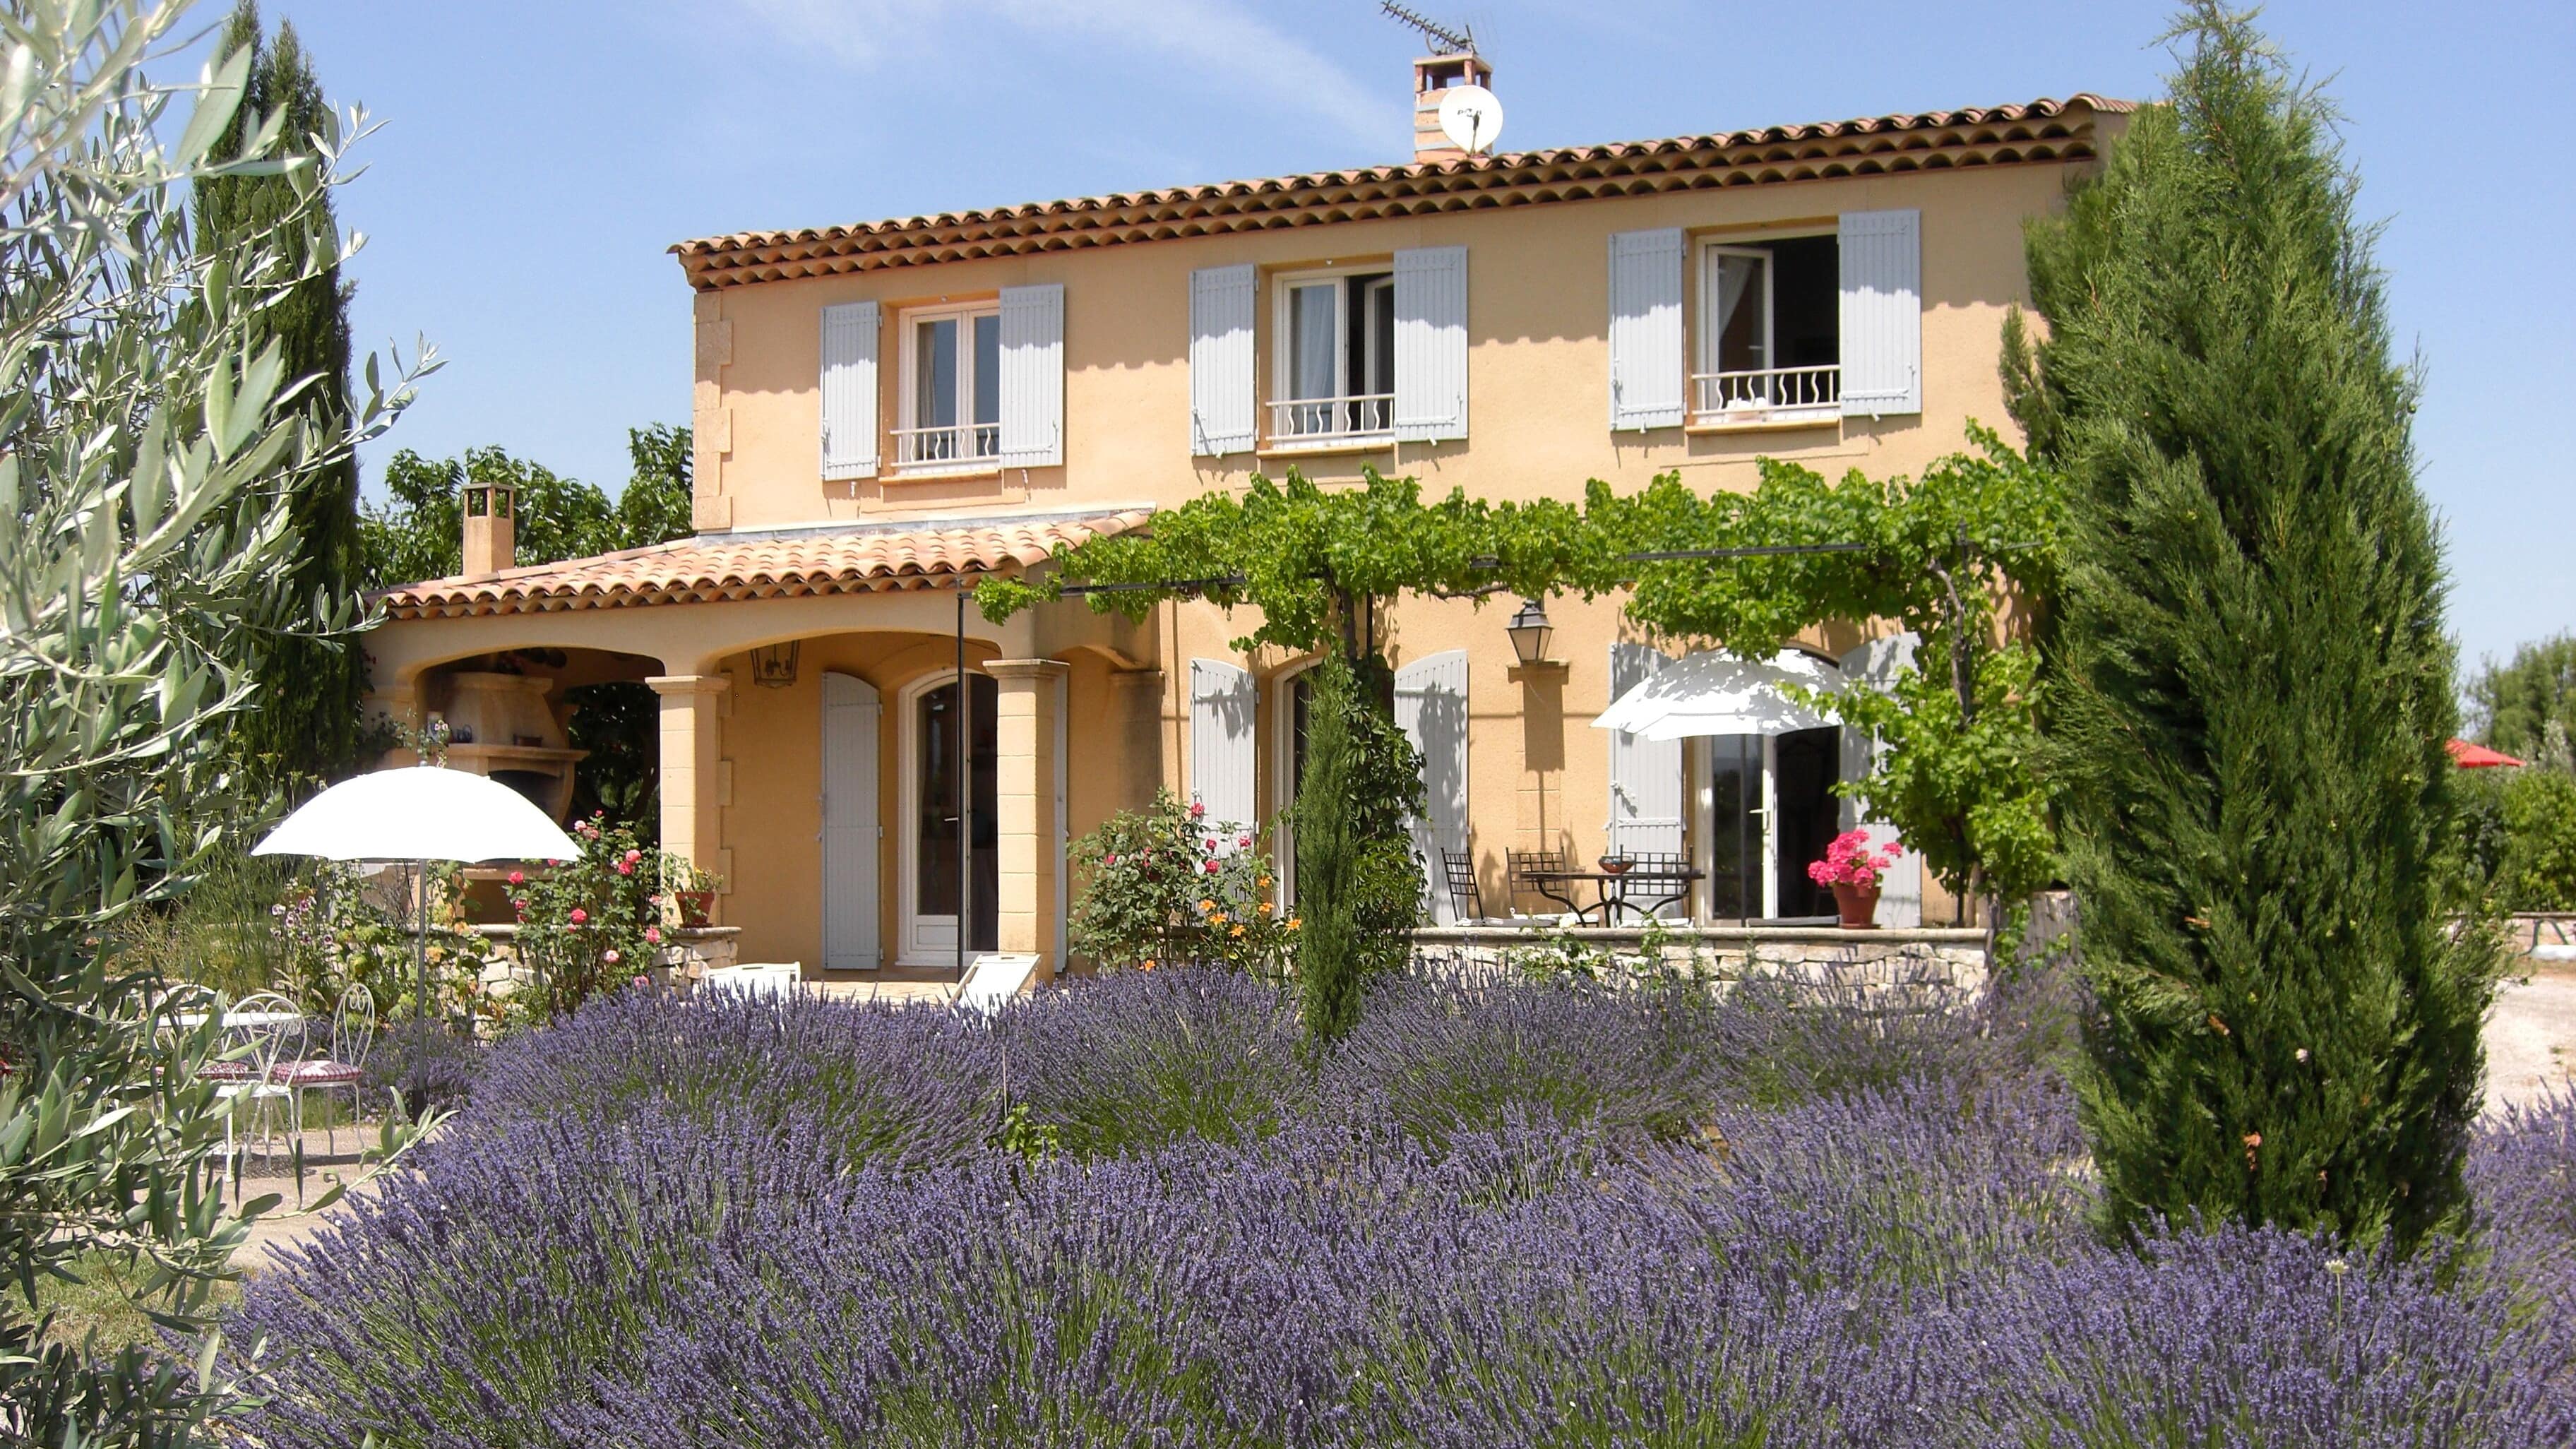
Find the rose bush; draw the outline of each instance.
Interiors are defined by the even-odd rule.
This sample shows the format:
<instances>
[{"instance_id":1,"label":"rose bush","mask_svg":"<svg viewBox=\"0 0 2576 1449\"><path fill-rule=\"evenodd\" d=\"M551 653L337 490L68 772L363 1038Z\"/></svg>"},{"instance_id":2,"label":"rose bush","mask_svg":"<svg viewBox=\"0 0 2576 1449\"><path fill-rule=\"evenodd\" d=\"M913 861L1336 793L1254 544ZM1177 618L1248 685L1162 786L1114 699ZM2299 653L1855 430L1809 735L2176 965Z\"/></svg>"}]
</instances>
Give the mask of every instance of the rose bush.
<instances>
[{"instance_id":1,"label":"rose bush","mask_svg":"<svg viewBox=\"0 0 2576 1449\"><path fill-rule=\"evenodd\" d=\"M1286 975L1298 919L1278 909L1273 868L1249 827L1212 825L1196 802L1185 806L1164 790L1146 812L1121 812L1073 844L1069 856L1080 884L1067 927L1070 949L1103 969L1144 968L1185 963L1220 965L1278 980Z\"/></svg>"}]
</instances>

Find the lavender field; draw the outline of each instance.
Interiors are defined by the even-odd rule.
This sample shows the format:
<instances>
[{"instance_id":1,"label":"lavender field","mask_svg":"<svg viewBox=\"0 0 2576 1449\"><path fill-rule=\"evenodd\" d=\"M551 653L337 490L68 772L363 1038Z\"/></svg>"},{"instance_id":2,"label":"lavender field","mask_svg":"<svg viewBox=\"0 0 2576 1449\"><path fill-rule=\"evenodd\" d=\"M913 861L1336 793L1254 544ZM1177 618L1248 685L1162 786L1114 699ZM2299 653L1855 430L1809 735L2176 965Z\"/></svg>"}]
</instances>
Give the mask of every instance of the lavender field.
<instances>
[{"instance_id":1,"label":"lavender field","mask_svg":"<svg viewBox=\"0 0 2576 1449\"><path fill-rule=\"evenodd\" d=\"M1890 1018L1703 991L1426 976L1384 983L1347 1041L1311 1055L1292 1007L1247 977L1170 971L1126 976L1016 1004L989 1027L925 1010L620 996L495 1052L462 1119L403 1177L253 1286L235 1335L266 1335L269 1403L250 1427L274 1446L834 1445L1511 1446L2526 1446L2576 1441L2576 1102L2563 1098L2490 1124L2475 1146L2476 1232L2401 1266L2327 1241L2229 1226L2111 1247L2091 1231L2085 1145L2053 1060L2073 1044L2066 994L2035 980L1972 1011Z\"/></svg>"}]
</instances>

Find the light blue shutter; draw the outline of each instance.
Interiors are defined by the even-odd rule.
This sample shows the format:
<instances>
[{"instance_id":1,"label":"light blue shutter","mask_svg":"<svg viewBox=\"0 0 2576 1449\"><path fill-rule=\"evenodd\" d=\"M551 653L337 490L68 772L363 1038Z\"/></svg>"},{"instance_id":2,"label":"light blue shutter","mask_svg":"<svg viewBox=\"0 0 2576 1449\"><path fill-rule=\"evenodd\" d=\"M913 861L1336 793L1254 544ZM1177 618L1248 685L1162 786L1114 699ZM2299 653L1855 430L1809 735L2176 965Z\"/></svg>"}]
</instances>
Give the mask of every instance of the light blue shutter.
<instances>
[{"instance_id":1,"label":"light blue shutter","mask_svg":"<svg viewBox=\"0 0 2576 1449\"><path fill-rule=\"evenodd\" d=\"M1394 255L1395 328L1393 425L1398 441L1429 441L1466 438L1468 401L1467 250L1462 246L1398 250Z\"/></svg>"},{"instance_id":2,"label":"light blue shutter","mask_svg":"<svg viewBox=\"0 0 2576 1449\"><path fill-rule=\"evenodd\" d=\"M878 806L880 702L878 692L864 680L830 671L822 675L822 765L823 965L830 970L873 970L882 960L879 926L879 831Z\"/></svg>"},{"instance_id":3,"label":"light blue shutter","mask_svg":"<svg viewBox=\"0 0 2576 1449\"><path fill-rule=\"evenodd\" d=\"M1245 827L1258 819L1255 727L1259 689L1252 673L1222 660L1195 658L1190 661L1191 705L1191 793L1193 801L1204 806L1210 824Z\"/></svg>"},{"instance_id":4,"label":"light blue shutter","mask_svg":"<svg viewBox=\"0 0 2576 1449\"><path fill-rule=\"evenodd\" d=\"M878 471L878 357L879 305L873 301L826 306L821 314L821 442L822 476L827 481L870 477Z\"/></svg>"},{"instance_id":5,"label":"light blue shutter","mask_svg":"<svg viewBox=\"0 0 2576 1449\"><path fill-rule=\"evenodd\" d=\"M1908 209L1844 214L1839 218L1841 399L1845 415L1919 414L1922 410L1919 211Z\"/></svg>"},{"instance_id":6,"label":"light blue shutter","mask_svg":"<svg viewBox=\"0 0 2576 1449\"><path fill-rule=\"evenodd\" d=\"M1610 304L1609 349L1610 419L1612 430L1677 427L1685 421L1686 358L1683 327L1684 235L1678 228L1612 234L1609 240Z\"/></svg>"},{"instance_id":7,"label":"light blue shutter","mask_svg":"<svg viewBox=\"0 0 2576 1449\"><path fill-rule=\"evenodd\" d=\"M1256 283L1254 266L1244 265L1196 270L1191 273L1190 401L1193 456L1219 456L1253 450L1256 435L1254 322Z\"/></svg>"},{"instance_id":8,"label":"light blue shutter","mask_svg":"<svg viewBox=\"0 0 2576 1449\"><path fill-rule=\"evenodd\" d=\"M1412 662L1395 671L1395 721L1422 756L1428 814L1408 821L1415 851L1422 862L1432 920L1441 925L1459 924L1455 906L1445 886L1442 850L1464 852L1467 848L1468 655L1462 650L1449 650Z\"/></svg>"},{"instance_id":9,"label":"light blue shutter","mask_svg":"<svg viewBox=\"0 0 2576 1449\"><path fill-rule=\"evenodd\" d=\"M1063 289L1060 283L1000 289L999 346L1000 463L1006 467L1056 466L1063 464L1064 378L1064 334Z\"/></svg>"},{"instance_id":10,"label":"light blue shutter","mask_svg":"<svg viewBox=\"0 0 2576 1449\"><path fill-rule=\"evenodd\" d=\"M1683 745L1681 740L1655 741L1622 731L1612 731L1609 749L1609 816L1605 827L1610 852L1679 854L1683 847ZM1641 643L1613 642L1610 647L1611 700L1615 700L1662 670L1670 662L1665 655Z\"/></svg>"},{"instance_id":11,"label":"light blue shutter","mask_svg":"<svg viewBox=\"0 0 2576 1449\"><path fill-rule=\"evenodd\" d=\"M1893 687L1899 674L1913 667L1917 636L1907 633L1867 642L1841 658L1845 687L1885 691ZM1883 926L1912 928L1922 924L1922 861L1910 846L1882 879L1878 920ZM1861 801L1845 797L1841 807L1841 828L1866 830L1873 851L1899 839L1897 831ZM1841 729L1843 780L1865 779L1874 767L1876 740L1847 725Z\"/></svg>"}]
</instances>

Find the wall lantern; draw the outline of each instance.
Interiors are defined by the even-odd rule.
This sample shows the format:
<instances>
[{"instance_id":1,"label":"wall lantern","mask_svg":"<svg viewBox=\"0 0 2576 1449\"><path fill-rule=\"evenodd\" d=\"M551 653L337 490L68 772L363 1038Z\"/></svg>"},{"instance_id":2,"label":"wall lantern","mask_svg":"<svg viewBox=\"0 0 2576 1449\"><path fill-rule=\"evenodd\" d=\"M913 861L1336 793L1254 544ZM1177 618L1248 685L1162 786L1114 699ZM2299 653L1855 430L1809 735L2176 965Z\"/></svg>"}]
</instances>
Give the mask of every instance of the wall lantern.
<instances>
[{"instance_id":1,"label":"wall lantern","mask_svg":"<svg viewBox=\"0 0 2576 1449\"><path fill-rule=\"evenodd\" d=\"M1539 601L1526 599L1506 627L1519 664L1525 667L1546 663L1547 650L1553 633L1552 625Z\"/></svg>"},{"instance_id":2,"label":"wall lantern","mask_svg":"<svg viewBox=\"0 0 2576 1449\"><path fill-rule=\"evenodd\" d=\"M796 640L756 648L752 653L754 683L762 687L783 688L795 684L798 673L800 643Z\"/></svg>"}]
</instances>

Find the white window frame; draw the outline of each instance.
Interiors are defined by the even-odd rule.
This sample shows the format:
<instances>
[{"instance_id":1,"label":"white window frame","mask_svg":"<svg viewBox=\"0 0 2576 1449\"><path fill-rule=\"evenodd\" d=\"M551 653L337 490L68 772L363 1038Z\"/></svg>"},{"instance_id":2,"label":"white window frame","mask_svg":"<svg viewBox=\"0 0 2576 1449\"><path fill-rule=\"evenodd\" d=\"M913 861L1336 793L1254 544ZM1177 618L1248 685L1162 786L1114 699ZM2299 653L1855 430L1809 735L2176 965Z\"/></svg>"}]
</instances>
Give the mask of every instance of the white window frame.
<instances>
[{"instance_id":1,"label":"white window frame","mask_svg":"<svg viewBox=\"0 0 2576 1449\"><path fill-rule=\"evenodd\" d=\"M1393 269L1377 272L1365 267L1308 269L1274 274L1270 279L1272 296L1270 394L1262 410L1264 447L1274 452L1386 445L1394 440L1394 356L1387 357L1387 391L1341 395L1323 399L1301 399L1287 395L1294 375L1293 294L1302 287L1329 285L1333 300L1334 374L1338 387L1349 387L1353 371L1350 344L1351 282L1360 281L1371 294L1382 288L1390 315L1395 307ZM1364 336L1373 351L1375 334L1372 328ZM1317 417L1311 410L1326 409Z\"/></svg>"},{"instance_id":2,"label":"white window frame","mask_svg":"<svg viewBox=\"0 0 2576 1449\"><path fill-rule=\"evenodd\" d=\"M922 738L919 703L924 695L953 683L959 675L953 667L938 669L904 685L896 694L900 812L897 817L897 922L895 964L898 968L945 969L955 965L955 932L965 928L956 917L923 916L918 908L920 779ZM926 924L948 921L950 935L934 939L922 935ZM972 791L972 774L969 770L960 791ZM965 672L970 676L983 676L987 671L971 667ZM970 946L968 958L980 953Z\"/></svg>"},{"instance_id":3,"label":"white window frame","mask_svg":"<svg viewBox=\"0 0 2576 1449\"><path fill-rule=\"evenodd\" d=\"M1689 423L1695 427L1758 427L1833 422L1840 419L1840 364L1789 369L1778 366L1775 334L1777 257L1764 243L1838 234L1836 228L1761 235L1757 237L1726 236L1702 238L1697 246L1694 284L1697 289L1687 394ZM1763 370L1727 372L1718 367L1720 259L1729 256L1761 256L1761 318Z\"/></svg>"},{"instance_id":4,"label":"white window frame","mask_svg":"<svg viewBox=\"0 0 2576 1449\"><path fill-rule=\"evenodd\" d=\"M997 473L1002 469L999 412L991 423L977 423L971 418L977 378L973 331L976 318L991 317L998 332L1001 307L998 298L961 303L946 303L906 308L897 313L899 365L898 427L894 430L893 470L904 477L952 476ZM958 323L958 423L946 429L925 428L918 419L919 324L952 318ZM933 435L940 433L955 435L947 445ZM950 447L953 456L936 455L942 446Z\"/></svg>"}]
</instances>

